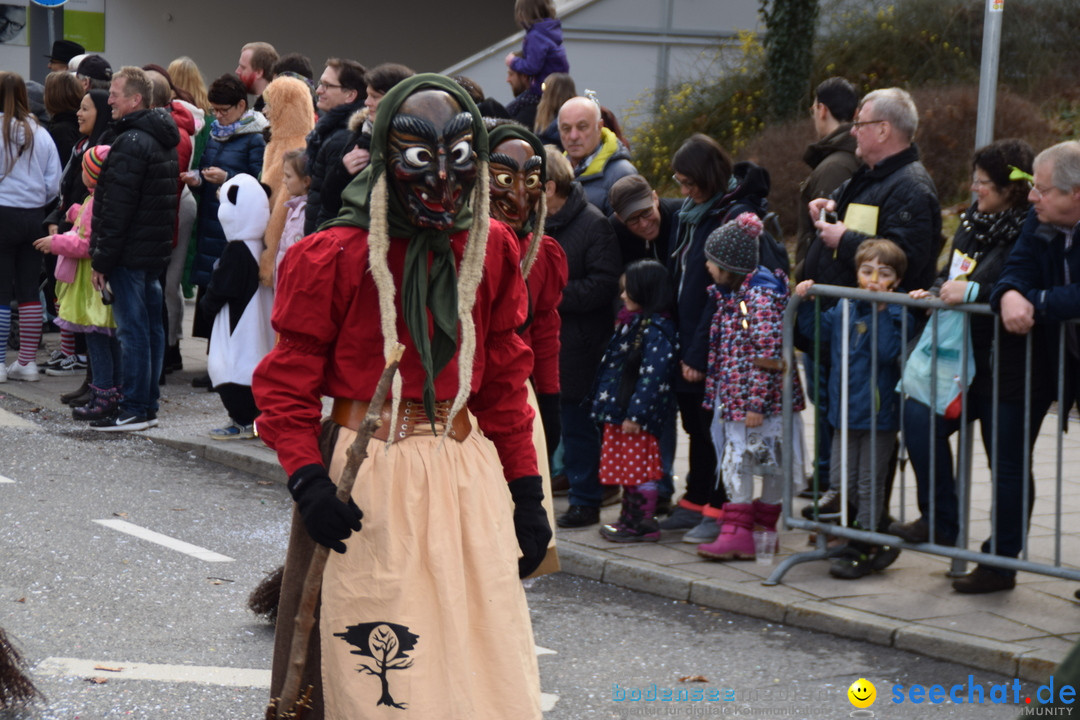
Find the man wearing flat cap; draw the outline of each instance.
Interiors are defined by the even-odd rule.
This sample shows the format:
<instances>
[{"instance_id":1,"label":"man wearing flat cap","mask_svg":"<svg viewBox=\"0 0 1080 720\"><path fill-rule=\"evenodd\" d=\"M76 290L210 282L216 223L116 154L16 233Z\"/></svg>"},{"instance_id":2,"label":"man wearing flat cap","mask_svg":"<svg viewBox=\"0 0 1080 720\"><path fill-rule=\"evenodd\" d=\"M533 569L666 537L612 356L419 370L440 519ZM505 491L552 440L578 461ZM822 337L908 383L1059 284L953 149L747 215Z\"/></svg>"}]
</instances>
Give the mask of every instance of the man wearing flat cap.
<instances>
[{"instance_id":1,"label":"man wearing flat cap","mask_svg":"<svg viewBox=\"0 0 1080 720\"><path fill-rule=\"evenodd\" d=\"M677 222L677 214L681 206L681 199L660 199L647 180L638 173L621 178L614 183L609 193L609 199L613 212L609 218L618 238L624 267L637 260L644 259L654 259L666 264L670 237Z\"/></svg>"},{"instance_id":2,"label":"man wearing flat cap","mask_svg":"<svg viewBox=\"0 0 1080 720\"><path fill-rule=\"evenodd\" d=\"M84 57L79 64L76 73L77 78L82 84L86 92L92 89L98 89L109 90L113 73L110 65L102 55L92 54Z\"/></svg>"}]
</instances>

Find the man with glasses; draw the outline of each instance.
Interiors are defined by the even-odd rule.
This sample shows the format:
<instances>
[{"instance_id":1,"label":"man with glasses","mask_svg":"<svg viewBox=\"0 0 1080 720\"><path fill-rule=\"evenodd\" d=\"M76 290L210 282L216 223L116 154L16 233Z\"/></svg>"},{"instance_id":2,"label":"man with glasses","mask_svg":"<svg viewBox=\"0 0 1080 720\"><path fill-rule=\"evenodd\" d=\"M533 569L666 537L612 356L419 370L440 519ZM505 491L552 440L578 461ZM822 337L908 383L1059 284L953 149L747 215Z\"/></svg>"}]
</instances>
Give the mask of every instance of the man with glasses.
<instances>
[{"instance_id":1,"label":"man with glasses","mask_svg":"<svg viewBox=\"0 0 1080 720\"><path fill-rule=\"evenodd\" d=\"M366 96L365 67L353 60L330 57L316 87L317 108L321 116L315 128L307 138L307 167L311 180L306 209L305 234L313 233L322 223L335 217L341 205L340 192L324 196L323 187L327 173L332 166L340 164L352 133L348 126L350 117L364 106Z\"/></svg>"},{"instance_id":2,"label":"man with glasses","mask_svg":"<svg viewBox=\"0 0 1080 720\"><path fill-rule=\"evenodd\" d=\"M613 184L609 193L609 201L613 211L609 218L618 238L624 267L637 260L644 259L654 259L666 264L670 237L677 223L677 217L682 201L668 198L660 199L644 177L636 173L619 179Z\"/></svg>"},{"instance_id":3,"label":"man with glasses","mask_svg":"<svg viewBox=\"0 0 1080 720\"><path fill-rule=\"evenodd\" d=\"M864 240L871 237L887 238L897 243L907 255L908 270L900 285L902 290L930 287L934 279L937 255L942 243L940 206L934 184L919 158L918 149L913 140L918 126L918 113L911 96L899 87L872 91L862 101L851 129L857 145L856 155L865 163L848 181L827 197L816 198L807 205L818 236L809 245L802 271L802 277L820 283L847 286L856 286L855 251Z\"/></svg>"}]
</instances>

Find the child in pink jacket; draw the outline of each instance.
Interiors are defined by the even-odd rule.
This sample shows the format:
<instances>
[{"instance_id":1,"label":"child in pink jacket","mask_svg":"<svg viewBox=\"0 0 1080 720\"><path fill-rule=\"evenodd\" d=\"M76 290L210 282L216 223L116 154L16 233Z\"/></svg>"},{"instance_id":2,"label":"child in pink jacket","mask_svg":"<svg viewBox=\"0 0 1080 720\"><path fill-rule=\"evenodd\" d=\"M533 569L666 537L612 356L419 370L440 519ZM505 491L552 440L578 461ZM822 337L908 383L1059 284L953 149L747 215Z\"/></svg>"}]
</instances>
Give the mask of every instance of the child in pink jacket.
<instances>
[{"instance_id":1,"label":"child in pink jacket","mask_svg":"<svg viewBox=\"0 0 1080 720\"><path fill-rule=\"evenodd\" d=\"M63 330L85 334L91 370L91 397L87 404L72 408L73 419L84 421L99 419L116 412L120 391L120 348L116 335L110 297L97 293L92 286L92 270L89 257L89 245L93 212L93 194L110 148L104 144L88 148L82 159L83 181L90 194L82 204L72 204L66 219L73 224L70 232L41 237L33 243L39 251L58 255L55 272L58 309L57 325Z\"/></svg>"}]
</instances>

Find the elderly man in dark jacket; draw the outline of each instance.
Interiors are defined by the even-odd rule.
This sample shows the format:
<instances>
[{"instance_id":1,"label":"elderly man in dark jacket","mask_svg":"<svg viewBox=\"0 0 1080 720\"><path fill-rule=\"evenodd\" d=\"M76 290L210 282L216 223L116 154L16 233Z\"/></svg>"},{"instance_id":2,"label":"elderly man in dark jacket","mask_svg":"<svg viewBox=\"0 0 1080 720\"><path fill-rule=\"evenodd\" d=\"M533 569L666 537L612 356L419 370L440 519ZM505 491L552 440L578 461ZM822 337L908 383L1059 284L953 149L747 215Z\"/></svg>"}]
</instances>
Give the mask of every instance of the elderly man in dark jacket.
<instances>
[{"instance_id":1,"label":"elderly man in dark jacket","mask_svg":"<svg viewBox=\"0 0 1080 720\"><path fill-rule=\"evenodd\" d=\"M868 237L883 237L896 242L905 252L909 266L899 288L903 290L931 287L936 273L936 260L942 241L940 207L934 183L919 159L919 152L913 140L918 124L917 110L909 94L900 88L888 88L870 92L862 101L852 128L857 144L857 154L866 164L828 198L818 198L810 202L809 209L819 235L809 248L803 270L804 277L819 283L847 286L856 286L855 251ZM838 221L831 222L821 219L822 210L837 213Z\"/></svg>"},{"instance_id":2,"label":"elderly man in dark jacket","mask_svg":"<svg viewBox=\"0 0 1080 720\"><path fill-rule=\"evenodd\" d=\"M91 428L101 431L135 431L157 425L159 385L164 350L163 297L158 278L168 262L178 210L177 179L179 175L177 151L180 135L175 122L165 109L148 110L153 85L144 71L135 67L123 67L112 79L108 101L113 111L116 135L101 174L95 196L90 248L94 287L104 295L113 294L113 310L122 352L122 397L117 414L91 422Z\"/></svg>"},{"instance_id":3,"label":"elderly man in dark jacket","mask_svg":"<svg viewBox=\"0 0 1080 720\"><path fill-rule=\"evenodd\" d=\"M559 242L566 255L569 273L559 309L561 320L559 369L561 388L561 415L565 473L569 481L569 511L556 519L560 527L579 527L598 523L602 495L598 476L601 435L585 401L591 393L604 350L614 328L614 305L622 266L616 237L606 217L587 201L583 187L574 181L571 165L553 146L547 146L548 178L545 189L549 213L545 231Z\"/></svg>"}]
</instances>

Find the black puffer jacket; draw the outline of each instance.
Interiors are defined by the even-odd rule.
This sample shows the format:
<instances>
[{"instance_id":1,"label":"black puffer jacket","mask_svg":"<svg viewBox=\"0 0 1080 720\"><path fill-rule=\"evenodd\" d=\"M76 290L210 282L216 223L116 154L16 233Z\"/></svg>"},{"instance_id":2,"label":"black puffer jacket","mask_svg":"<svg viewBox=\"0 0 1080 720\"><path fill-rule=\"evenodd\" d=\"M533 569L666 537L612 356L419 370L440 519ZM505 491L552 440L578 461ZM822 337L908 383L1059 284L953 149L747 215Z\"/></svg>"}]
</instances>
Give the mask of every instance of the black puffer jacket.
<instances>
[{"instance_id":1,"label":"black puffer jacket","mask_svg":"<svg viewBox=\"0 0 1080 720\"><path fill-rule=\"evenodd\" d=\"M911 146L872 167L864 166L858 169L849 181L839 187L832 196L836 203L838 216L843 220L852 203L876 207L877 219L876 236L892 240L902 248L907 256L908 268L900 284L900 290L928 288L934 281L937 257L942 244L940 207L934 183L920 161L917 146ZM827 248L818 237L810 245L804 265L804 277L821 283L844 286L857 285L854 259L857 247L871 235L848 229L835 250Z\"/></svg>"},{"instance_id":2,"label":"black puffer jacket","mask_svg":"<svg viewBox=\"0 0 1080 720\"><path fill-rule=\"evenodd\" d=\"M323 194L324 182L328 172L333 163L339 164L352 134L348 125L350 116L365 106L363 100L352 103L344 104L327 111L319 120L315 128L309 135L307 141L307 169L311 180L307 200L304 232L311 235L321 223L336 216L341 205L340 188L333 194Z\"/></svg>"},{"instance_id":3,"label":"black puffer jacket","mask_svg":"<svg viewBox=\"0 0 1080 720\"><path fill-rule=\"evenodd\" d=\"M622 267L616 235L606 217L594 206L589 203L580 184L574 183L564 206L546 219L545 233L556 239L566 254L569 274L559 309L561 320L559 369L562 399L564 403L579 403L588 396L605 349L614 329L614 300L618 292L618 282Z\"/></svg>"},{"instance_id":4,"label":"black puffer jacket","mask_svg":"<svg viewBox=\"0 0 1080 720\"><path fill-rule=\"evenodd\" d=\"M177 179L179 172L176 148L180 138L176 124L166 109L137 110L116 121L111 150L104 164L95 197L90 248L93 269L106 275L116 266L159 273L166 266L171 250L178 209Z\"/></svg>"}]
</instances>

